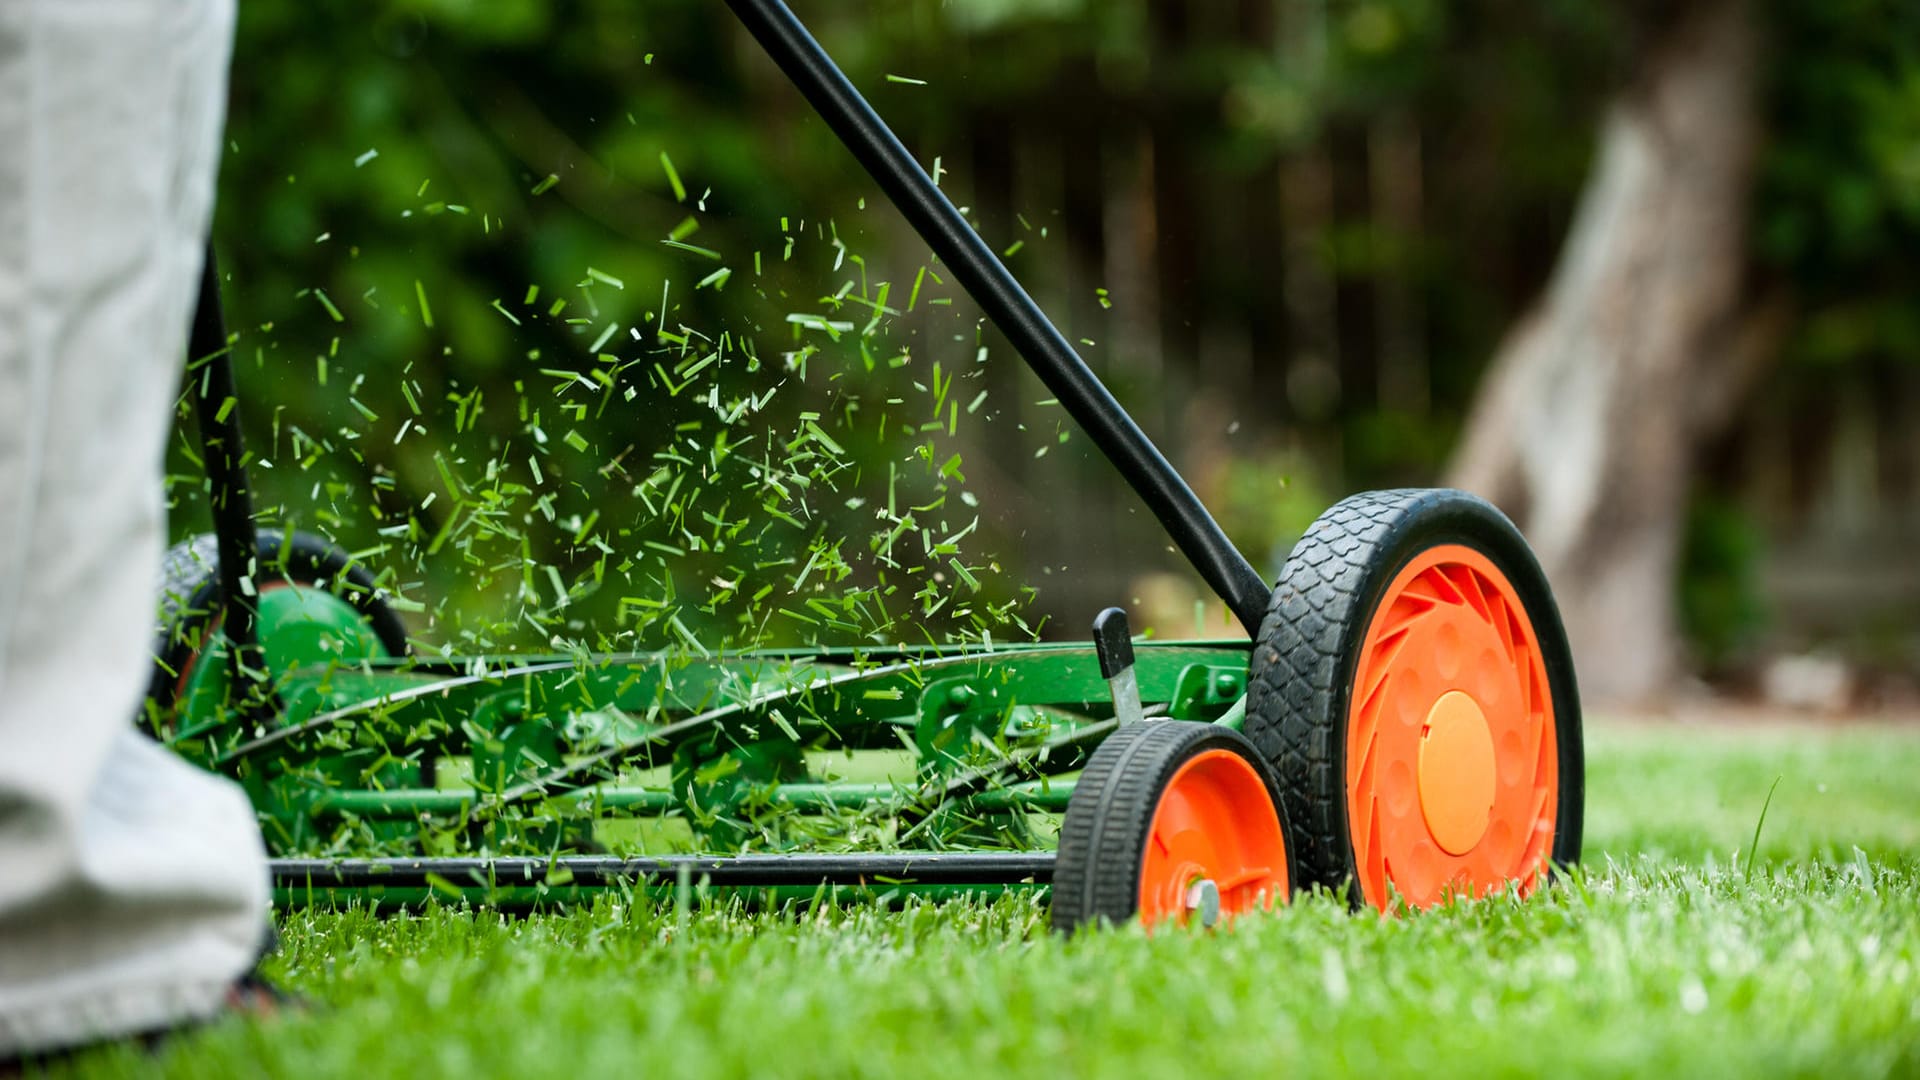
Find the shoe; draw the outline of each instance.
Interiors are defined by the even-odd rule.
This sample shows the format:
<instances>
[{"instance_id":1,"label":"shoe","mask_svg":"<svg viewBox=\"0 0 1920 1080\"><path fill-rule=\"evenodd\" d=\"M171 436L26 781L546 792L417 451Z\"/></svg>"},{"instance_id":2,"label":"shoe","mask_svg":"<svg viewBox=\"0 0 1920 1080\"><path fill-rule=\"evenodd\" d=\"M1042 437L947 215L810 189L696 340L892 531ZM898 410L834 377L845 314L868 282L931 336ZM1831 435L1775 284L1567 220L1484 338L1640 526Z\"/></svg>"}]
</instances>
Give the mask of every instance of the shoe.
<instances>
[{"instance_id":1,"label":"shoe","mask_svg":"<svg viewBox=\"0 0 1920 1080\"><path fill-rule=\"evenodd\" d=\"M0 1080L14 1080L25 1075L30 1065L36 1073L67 1062L81 1054L112 1043L125 1041L136 1043L149 1053L155 1053L174 1037L199 1030L233 1017L255 1020L271 1020L283 1015L304 1013L312 1007L308 1000L277 985L261 972L262 965L278 950L279 936L276 928L269 924L266 940L252 967L229 986L221 1009L213 1015L157 1030L133 1033L79 1045L34 1052L0 1060Z\"/></svg>"}]
</instances>

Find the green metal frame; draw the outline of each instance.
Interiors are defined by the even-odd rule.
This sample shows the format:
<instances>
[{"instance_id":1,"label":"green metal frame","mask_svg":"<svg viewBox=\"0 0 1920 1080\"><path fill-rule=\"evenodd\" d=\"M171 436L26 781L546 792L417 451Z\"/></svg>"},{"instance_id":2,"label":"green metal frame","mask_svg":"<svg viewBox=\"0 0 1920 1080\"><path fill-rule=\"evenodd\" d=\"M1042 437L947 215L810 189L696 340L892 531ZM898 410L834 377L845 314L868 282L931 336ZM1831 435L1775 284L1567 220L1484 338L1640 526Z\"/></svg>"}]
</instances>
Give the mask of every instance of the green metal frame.
<instances>
[{"instance_id":1,"label":"green metal frame","mask_svg":"<svg viewBox=\"0 0 1920 1080\"><path fill-rule=\"evenodd\" d=\"M485 656L448 660L386 657L359 610L323 588L286 584L258 597L257 644L281 707L273 725L256 725L228 709L225 641L215 629L187 671L167 741L182 753L243 783L261 815L270 846L282 855L324 851L342 825L402 856L448 850L447 836L460 836L500 856L597 851L607 821L680 818L707 854L832 849L835 822L853 817L903 851L1038 850L1047 830L1032 817L1063 813L1074 789L1071 774L1117 721L1093 646L1072 644L749 651L730 655L667 653ZM1167 718L1238 725L1244 712L1247 647L1242 641L1140 643L1134 668L1143 701ZM439 880L427 888L318 887L295 879L282 863L277 896L284 902L373 897L417 903L434 894L503 903L569 903L602 887ZM816 774L821 754L888 751L896 767L884 779L834 780ZM926 886L896 882L869 888L837 888L836 895L933 895L1045 886L1043 882ZM801 893L732 886L723 891L786 901ZM657 893L662 886L629 880L626 889Z\"/></svg>"}]
</instances>

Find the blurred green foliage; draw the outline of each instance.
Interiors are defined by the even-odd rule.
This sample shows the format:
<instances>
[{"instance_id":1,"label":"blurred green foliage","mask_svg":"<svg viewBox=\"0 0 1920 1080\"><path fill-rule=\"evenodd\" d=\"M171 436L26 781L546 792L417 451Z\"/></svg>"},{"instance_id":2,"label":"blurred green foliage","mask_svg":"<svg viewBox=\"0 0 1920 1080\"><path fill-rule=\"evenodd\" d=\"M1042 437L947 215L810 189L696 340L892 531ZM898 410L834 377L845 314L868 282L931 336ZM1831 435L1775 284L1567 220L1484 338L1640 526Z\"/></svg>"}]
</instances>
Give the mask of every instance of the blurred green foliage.
<instances>
[{"instance_id":1,"label":"blurred green foliage","mask_svg":"<svg viewBox=\"0 0 1920 1080\"><path fill-rule=\"evenodd\" d=\"M1767 613L1761 594L1760 563L1764 540L1752 518L1723 497L1707 494L1696 498L1691 508L1681 554L1681 591L1679 608L1682 630L1707 673L1718 673L1728 665L1743 658L1766 625Z\"/></svg>"},{"instance_id":2,"label":"blurred green foliage","mask_svg":"<svg viewBox=\"0 0 1920 1080\"><path fill-rule=\"evenodd\" d=\"M1755 242L1763 263L1789 280L1804 314L1788 350L1794 362L1824 366L1853 364L1867 358L1920 362L1920 273L1911 254L1920 244L1920 6L1893 0L1770 0L1765 6L1774 51L1767 100L1771 137L1763 165Z\"/></svg>"},{"instance_id":3,"label":"blurred green foliage","mask_svg":"<svg viewBox=\"0 0 1920 1080\"><path fill-rule=\"evenodd\" d=\"M1160 543L1121 546L1151 529L1083 493L1118 482L1066 434L995 335L981 328L869 183L713 0L379 0L355 5L242 4L216 230L266 518L330 532L425 604L417 626L428 639L481 646L813 639L834 626L758 622L747 578L790 592L808 555L839 549L835 601L867 589L922 597L955 585L941 538L966 528L971 603L848 624L892 636L1031 632L1048 611L1014 614L1051 567L1027 523L1057 515L1126 558L1171 564ZM1251 549L1284 542L1324 500L1356 487L1432 480L1498 339L1544 278L1585 175L1597 116L1633 61L1642 5L1421 0L1244 0L1236 3L914 0L800 8L829 47L947 187L1075 339L1180 460L1179 404L1198 359L1180 351L1178 328L1255 325L1279 304L1276 263L1308 259L1347 303L1391 290L1413 299L1420 393L1408 401L1371 387L1355 362L1400 363L1365 325L1338 324L1343 370L1319 414L1271 387L1225 450L1235 463L1208 496ZM1765 0L1772 49L1765 107L1770 131L1753 234L1763 267L1789 283L1803 306L1788 352L1808 362L1844 363L1864 350L1920 356L1910 259L1920 214L1920 10L1893 0ZM1128 294L1081 248L1061 187L1036 202L1031 175L990 188L997 138L1056 143L1085 128L1103 131L1102 184L1135 191L1153 160L1136 146L1147 133L1197 181L1186 241L1201 253L1173 293ZM842 452L779 556L713 550L732 523L777 504L717 482L693 460L719 433L707 387L728 401L780 388L766 417L739 421L722 441L793 436L813 413ZM1317 152L1329 156L1334 199L1284 250L1227 250L1254 233L1222 193ZM1344 172L1343 145L1366 149L1383 119L1418 130L1422 215L1413 227L1342 200L1368 174ZM877 559L878 506L898 483L930 535L913 565ZM713 490L686 521L665 520L638 495L662 467ZM176 535L203 529L187 424L172 469ZM1315 358L1326 346L1293 331L1255 347L1254 369ZM673 597L682 630L634 616L633 597ZM673 370L710 350L725 357L685 395ZM1124 332L1145 311L1173 330L1157 342ZM815 330L794 316L857 324L853 334ZM884 282L896 314L870 318Z\"/></svg>"}]
</instances>

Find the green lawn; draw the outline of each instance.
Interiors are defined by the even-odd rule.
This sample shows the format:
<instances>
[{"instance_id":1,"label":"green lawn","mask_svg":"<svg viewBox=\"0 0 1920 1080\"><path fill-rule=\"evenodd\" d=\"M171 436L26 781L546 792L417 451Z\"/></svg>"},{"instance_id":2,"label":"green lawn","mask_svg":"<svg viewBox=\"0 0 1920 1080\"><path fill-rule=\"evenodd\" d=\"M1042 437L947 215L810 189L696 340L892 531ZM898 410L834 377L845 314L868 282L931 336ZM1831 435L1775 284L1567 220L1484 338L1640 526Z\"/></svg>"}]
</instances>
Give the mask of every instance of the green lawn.
<instances>
[{"instance_id":1,"label":"green lawn","mask_svg":"<svg viewBox=\"0 0 1920 1080\"><path fill-rule=\"evenodd\" d=\"M1387 1075L1920 1075L1920 728L1601 727L1590 735L1586 875L1522 905L1500 899L1384 921L1317 898L1219 934L1111 932L1062 941L1046 932L1044 906L1025 899L884 911L864 907L795 914L601 907L527 920L448 912L381 921L355 912L287 915L277 975L322 1004L313 1014L261 1025L231 1024L173 1043L157 1060L120 1047L78 1061L77 1074L364 1076L990 1076ZM1746 853L1774 778L1781 777L1752 868Z\"/></svg>"}]
</instances>

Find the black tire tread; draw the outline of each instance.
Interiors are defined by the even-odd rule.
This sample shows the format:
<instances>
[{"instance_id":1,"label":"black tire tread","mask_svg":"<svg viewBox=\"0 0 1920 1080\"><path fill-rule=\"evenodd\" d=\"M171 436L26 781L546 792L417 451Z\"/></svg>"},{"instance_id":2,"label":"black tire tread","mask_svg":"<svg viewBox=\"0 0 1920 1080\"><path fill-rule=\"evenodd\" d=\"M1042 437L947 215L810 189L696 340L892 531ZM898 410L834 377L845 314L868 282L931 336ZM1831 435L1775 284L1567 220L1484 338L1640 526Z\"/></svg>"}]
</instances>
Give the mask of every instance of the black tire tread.
<instances>
[{"instance_id":1,"label":"black tire tread","mask_svg":"<svg viewBox=\"0 0 1920 1080\"><path fill-rule=\"evenodd\" d=\"M1562 833L1555 844L1555 861L1572 862L1578 858L1581 747L1577 692L1560 622L1540 571L1515 528L1497 509L1474 495L1450 489L1393 489L1356 494L1328 509L1310 526L1287 560L1258 633L1250 666L1246 733L1278 778L1303 885L1345 891L1359 905L1345 803L1345 738L1352 663L1377 598L1405 559L1390 559L1409 534L1436 520L1467 520L1490 537L1500 550L1486 552L1519 587L1522 579L1536 581L1545 598L1526 612L1550 657L1563 776ZM1574 800L1574 814L1565 813L1568 795Z\"/></svg>"},{"instance_id":2,"label":"black tire tread","mask_svg":"<svg viewBox=\"0 0 1920 1080\"><path fill-rule=\"evenodd\" d=\"M1179 766L1205 749L1228 748L1242 755L1266 779L1284 839L1290 836L1272 777L1255 749L1239 732L1215 724L1170 720L1149 720L1121 727L1100 744L1079 777L1061 828L1052 891L1050 921L1054 930L1068 934L1083 926L1128 921L1137 914L1140 871L1151 824L1165 786ZM1290 837L1288 842L1289 882L1293 880Z\"/></svg>"},{"instance_id":3,"label":"black tire tread","mask_svg":"<svg viewBox=\"0 0 1920 1080\"><path fill-rule=\"evenodd\" d=\"M164 553L159 577L154 652L155 662L147 696L162 712L172 707L180 671L202 644L202 637L224 601L218 579L217 538L212 534L200 534L172 546ZM314 534L263 529L256 535L257 564L254 575L257 581L287 580L330 590L357 607L386 650L396 658L408 653L406 627L380 590L371 571L338 546Z\"/></svg>"}]
</instances>

